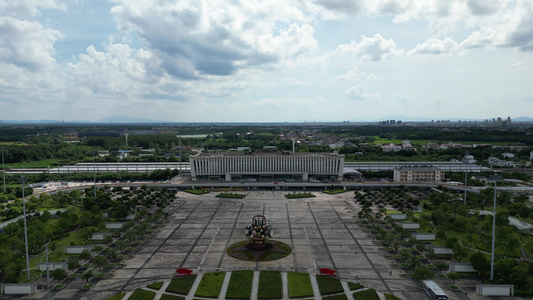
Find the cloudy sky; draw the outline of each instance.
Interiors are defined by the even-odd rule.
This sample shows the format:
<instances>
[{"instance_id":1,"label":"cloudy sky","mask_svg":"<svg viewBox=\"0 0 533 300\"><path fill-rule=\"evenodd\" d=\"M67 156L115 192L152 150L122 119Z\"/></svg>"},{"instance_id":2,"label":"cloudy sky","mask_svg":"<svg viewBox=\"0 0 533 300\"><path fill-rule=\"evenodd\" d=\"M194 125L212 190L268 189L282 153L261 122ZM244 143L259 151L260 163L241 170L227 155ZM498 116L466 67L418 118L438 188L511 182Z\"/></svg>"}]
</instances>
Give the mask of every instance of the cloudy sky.
<instances>
[{"instance_id":1,"label":"cloudy sky","mask_svg":"<svg viewBox=\"0 0 533 300\"><path fill-rule=\"evenodd\" d=\"M369 121L421 117L429 119L514 117L525 116L533 117L533 0L523 0L189 0L0 0L0 120L97 120L116 115L174 122L234 122Z\"/></svg>"}]
</instances>

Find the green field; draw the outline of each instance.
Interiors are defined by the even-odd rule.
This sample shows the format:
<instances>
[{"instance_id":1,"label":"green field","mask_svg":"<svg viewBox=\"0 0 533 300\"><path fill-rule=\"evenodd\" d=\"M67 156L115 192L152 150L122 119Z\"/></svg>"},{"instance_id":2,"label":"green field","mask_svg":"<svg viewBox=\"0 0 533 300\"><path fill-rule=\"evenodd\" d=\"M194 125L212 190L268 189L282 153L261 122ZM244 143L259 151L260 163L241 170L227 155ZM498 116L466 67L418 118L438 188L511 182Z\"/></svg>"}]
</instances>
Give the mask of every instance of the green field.
<instances>
[{"instance_id":1,"label":"green field","mask_svg":"<svg viewBox=\"0 0 533 300\"><path fill-rule=\"evenodd\" d=\"M309 273L288 272L289 297L294 298L311 297L314 295L313 290L311 283Z\"/></svg>"},{"instance_id":2,"label":"green field","mask_svg":"<svg viewBox=\"0 0 533 300\"><path fill-rule=\"evenodd\" d=\"M222 285L225 276L225 272L215 272L209 273L204 274L198 287L196 291L195 296L199 297L214 298L218 298Z\"/></svg>"},{"instance_id":3,"label":"green field","mask_svg":"<svg viewBox=\"0 0 533 300\"><path fill-rule=\"evenodd\" d=\"M20 163L8 164L4 164L6 168L44 168L51 167L60 160L58 159L49 159L45 160L39 161Z\"/></svg>"},{"instance_id":4,"label":"green field","mask_svg":"<svg viewBox=\"0 0 533 300\"><path fill-rule=\"evenodd\" d=\"M238 271L232 271L228 288L226 294L226 299L249 299L251 295L253 275L253 270L242 270Z\"/></svg>"},{"instance_id":5,"label":"green field","mask_svg":"<svg viewBox=\"0 0 533 300\"><path fill-rule=\"evenodd\" d=\"M278 271L268 271L260 271L259 286L268 286L268 289L259 289L257 295L259 299L278 299L282 297L282 284L281 273Z\"/></svg>"}]
</instances>

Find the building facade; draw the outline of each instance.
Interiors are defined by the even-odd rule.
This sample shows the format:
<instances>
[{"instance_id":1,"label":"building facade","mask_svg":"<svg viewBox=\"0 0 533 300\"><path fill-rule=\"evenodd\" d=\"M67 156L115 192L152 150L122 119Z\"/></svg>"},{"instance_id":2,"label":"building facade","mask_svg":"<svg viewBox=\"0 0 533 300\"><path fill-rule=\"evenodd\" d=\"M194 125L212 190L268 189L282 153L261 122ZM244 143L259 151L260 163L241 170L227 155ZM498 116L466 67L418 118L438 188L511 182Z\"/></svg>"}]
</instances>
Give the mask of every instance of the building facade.
<instances>
[{"instance_id":1,"label":"building facade","mask_svg":"<svg viewBox=\"0 0 533 300\"><path fill-rule=\"evenodd\" d=\"M394 181L397 182L444 182L445 178L444 175L444 171L432 165L404 165L394 169Z\"/></svg>"},{"instance_id":2,"label":"building facade","mask_svg":"<svg viewBox=\"0 0 533 300\"><path fill-rule=\"evenodd\" d=\"M200 154L189 157L191 173L191 179L194 181L261 181L265 182L272 181L343 181L344 155L334 153L309 153L261 154L242 154L238 153L220 154Z\"/></svg>"}]
</instances>

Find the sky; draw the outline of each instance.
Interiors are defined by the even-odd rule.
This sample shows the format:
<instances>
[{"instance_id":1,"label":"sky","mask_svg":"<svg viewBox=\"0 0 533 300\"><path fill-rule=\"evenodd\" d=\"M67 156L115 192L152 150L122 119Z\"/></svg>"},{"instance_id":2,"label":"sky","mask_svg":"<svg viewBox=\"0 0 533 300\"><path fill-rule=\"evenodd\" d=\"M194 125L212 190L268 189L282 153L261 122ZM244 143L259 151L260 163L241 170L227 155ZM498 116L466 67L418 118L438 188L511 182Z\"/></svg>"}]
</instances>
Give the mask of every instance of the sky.
<instances>
[{"instance_id":1,"label":"sky","mask_svg":"<svg viewBox=\"0 0 533 300\"><path fill-rule=\"evenodd\" d=\"M0 120L40 120L95 121L114 116L173 122L247 122L378 121L388 119L469 119L533 117L533 0L227 0L0 0Z\"/></svg>"}]
</instances>

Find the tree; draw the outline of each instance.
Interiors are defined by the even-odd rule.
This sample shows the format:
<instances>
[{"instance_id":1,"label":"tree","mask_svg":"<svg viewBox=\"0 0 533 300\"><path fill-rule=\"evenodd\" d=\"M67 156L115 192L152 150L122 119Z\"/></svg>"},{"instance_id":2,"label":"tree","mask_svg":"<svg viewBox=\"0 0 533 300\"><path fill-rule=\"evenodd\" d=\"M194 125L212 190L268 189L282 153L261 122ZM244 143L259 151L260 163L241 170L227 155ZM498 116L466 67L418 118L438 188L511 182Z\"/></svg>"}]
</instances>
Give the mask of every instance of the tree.
<instances>
[{"instance_id":1,"label":"tree","mask_svg":"<svg viewBox=\"0 0 533 300\"><path fill-rule=\"evenodd\" d=\"M79 259L74 257L72 257L68 260L67 265L68 269L70 270L74 270L80 267Z\"/></svg>"},{"instance_id":2,"label":"tree","mask_svg":"<svg viewBox=\"0 0 533 300\"><path fill-rule=\"evenodd\" d=\"M98 255L94 257L92 263L99 268L100 272L102 269L102 268L108 264L107 260L102 256L100 255Z\"/></svg>"},{"instance_id":3,"label":"tree","mask_svg":"<svg viewBox=\"0 0 533 300\"><path fill-rule=\"evenodd\" d=\"M102 241L106 246L108 246L113 242L113 238L109 235L108 235L104 236L104 237Z\"/></svg>"},{"instance_id":4,"label":"tree","mask_svg":"<svg viewBox=\"0 0 533 300\"><path fill-rule=\"evenodd\" d=\"M496 226L507 226L509 223L509 219L508 221L509 216L509 212L506 210L501 210L496 213L496 218L495 223L496 221Z\"/></svg>"},{"instance_id":5,"label":"tree","mask_svg":"<svg viewBox=\"0 0 533 300\"><path fill-rule=\"evenodd\" d=\"M456 272L449 272L448 274L448 278L452 280L453 283L455 283L455 281L459 279L459 274Z\"/></svg>"},{"instance_id":6,"label":"tree","mask_svg":"<svg viewBox=\"0 0 533 300\"><path fill-rule=\"evenodd\" d=\"M59 281L59 282L66 278L66 271L64 269L58 268L54 270L53 270L51 274L52 278L53 278Z\"/></svg>"},{"instance_id":7,"label":"tree","mask_svg":"<svg viewBox=\"0 0 533 300\"><path fill-rule=\"evenodd\" d=\"M79 259L86 261L88 261L91 257L91 256L90 252L86 249L85 250L84 249L80 255L79 254Z\"/></svg>"},{"instance_id":8,"label":"tree","mask_svg":"<svg viewBox=\"0 0 533 300\"><path fill-rule=\"evenodd\" d=\"M112 261L115 261L116 260L118 256L116 250L113 249L111 250L107 253L107 258Z\"/></svg>"},{"instance_id":9,"label":"tree","mask_svg":"<svg viewBox=\"0 0 533 300\"><path fill-rule=\"evenodd\" d=\"M445 263L441 262L437 263L434 265L441 271L443 271L449 268L449 265Z\"/></svg>"},{"instance_id":10,"label":"tree","mask_svg":"<svg viewBox=\"0 0 533 300\"><path fill-rule=\"evenodd\" d=\"M485 272L490 270L490 263L487 257L483 253L479 252L473 252L475 253L471 254L469 258L470 262L474 268L475 269L480 272Z\"/></svg>"},{"instance_id":11,"label":"tree","mask_svg":"<svg viewBox=\"0 0 533 300\"><path fill-rule=\"evenodd\" d=\"M89 282L90 278L91 278L95 275L94 274L92 269L84 273L81 277L84 281L85 279L87 283Z\"/></svg>"},{"instance_id":12,"label":"tree","mask_svg":"<svg viewBox=\"0 0 533 300\"><path fill-rule=\"evenodd\" d=\"M514 259L510 258L504 258L497 261L494 266L494 270L496 275L504 279L510 278L509 277L513 269L516 265L516 261Z\"/></svg>"},{"instance_id":13,"label":"tree","mask_svg":"<svg viewBox=\"0 0 533 300\"><path fill-rule=\"evenodd\" d=\"M428 268L429 267L424 266L420 266L416 268L414 272L414 277L420 280L430 279L434 277L435 273Z\"/></svg>"}]
</instances>

